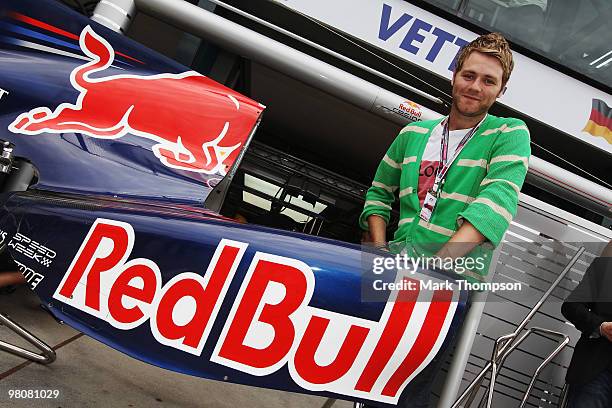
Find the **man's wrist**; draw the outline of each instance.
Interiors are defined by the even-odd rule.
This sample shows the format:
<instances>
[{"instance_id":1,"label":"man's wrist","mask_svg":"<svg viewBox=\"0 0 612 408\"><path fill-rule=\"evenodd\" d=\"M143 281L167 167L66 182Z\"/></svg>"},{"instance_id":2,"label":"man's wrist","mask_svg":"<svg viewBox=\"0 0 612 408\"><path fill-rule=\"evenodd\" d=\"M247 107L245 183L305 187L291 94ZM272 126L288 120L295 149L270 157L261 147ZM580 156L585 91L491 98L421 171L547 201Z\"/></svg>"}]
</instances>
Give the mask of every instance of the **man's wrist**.
<instances>
[{"instance_id":1,"label":"man's wrist","mask_svg":"<svg viewBox=\"0 0 612 408\"><path fill-rule=\"evenodd\" d=\"M383 249L388 250L389 248L389 246L387 242L376 242L374 243L373 244L374 248L379 249Z\"/></svg>"},{"instance_id":2,"label":"man's wrist","mask_svg":"<svg viewBox=\"0 0 612 408\"><path fill-rule=\"evenodd\" d=\"M453 257L449 250L448 247L448 245L445 245L437 252L435 256L441 258Z\"/></svg>"}]
</instances>

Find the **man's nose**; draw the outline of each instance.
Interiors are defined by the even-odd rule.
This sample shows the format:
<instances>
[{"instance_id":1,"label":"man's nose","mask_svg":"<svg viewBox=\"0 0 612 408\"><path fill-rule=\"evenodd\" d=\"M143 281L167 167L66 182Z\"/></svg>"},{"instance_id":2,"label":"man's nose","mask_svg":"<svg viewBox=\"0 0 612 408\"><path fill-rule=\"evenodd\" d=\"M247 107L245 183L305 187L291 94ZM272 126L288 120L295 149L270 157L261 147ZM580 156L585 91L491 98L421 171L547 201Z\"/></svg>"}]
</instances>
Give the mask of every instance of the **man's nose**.
<instances>
[{"instance_id":1,"label":"man's nose","mask_svg":"<svg viewBox=\"0 0 612 408\"><path fill-rule=\"evenodd\" d=\"M482 87L483 85L480 79L477 78L476 80L472 81L469 88L471 92L479 93L482 91Z\"/></svg>"}]
</instances>

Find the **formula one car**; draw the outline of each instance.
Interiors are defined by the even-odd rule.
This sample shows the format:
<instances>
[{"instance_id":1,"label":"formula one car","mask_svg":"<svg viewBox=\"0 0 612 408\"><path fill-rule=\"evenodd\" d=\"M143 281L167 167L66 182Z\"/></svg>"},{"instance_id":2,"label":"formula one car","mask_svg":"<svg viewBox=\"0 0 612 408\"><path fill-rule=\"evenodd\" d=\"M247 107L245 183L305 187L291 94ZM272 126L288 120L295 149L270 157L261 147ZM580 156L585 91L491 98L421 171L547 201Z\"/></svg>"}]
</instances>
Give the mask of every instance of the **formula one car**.
<instances>
[{"instance_id":1,"label":"formula one car","mask_svg":"<svg viewBox=\"0 0 612 408\"><path fill-rule=\"evenodd\" d=\"M150 50L56 3L48 0L2 0L0 27L0 123L2 188L0 218L0 245L21 270L44 306L57 319L130 356L167 369L205 378L386 405L396 404L407 384L421 374L457 331L465 314L466 292L457 290L430 290L407 284L424 279L444 281L445 275L438 271L421 270L380 275L372 274L372 261L382 254L345 242L236 222L217 213L266 107L239 93ZM383 299L365 301L363 291L377 279L400 284L403 289L383 292ZM45 352L39 361L48 363L54 358L49 349L33 340ZM3 342L2 349L16 351Z\"/></svg>"}]
</instances>

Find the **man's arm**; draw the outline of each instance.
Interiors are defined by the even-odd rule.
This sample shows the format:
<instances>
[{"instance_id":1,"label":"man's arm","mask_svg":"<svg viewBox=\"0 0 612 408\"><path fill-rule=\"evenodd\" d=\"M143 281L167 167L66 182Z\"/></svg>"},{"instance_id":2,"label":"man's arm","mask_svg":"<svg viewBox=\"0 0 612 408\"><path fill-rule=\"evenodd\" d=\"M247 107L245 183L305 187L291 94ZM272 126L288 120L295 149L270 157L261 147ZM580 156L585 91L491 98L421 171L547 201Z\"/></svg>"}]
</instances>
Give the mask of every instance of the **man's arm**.
<instances>
[{"instance_id":1,"label":"man's arm","mask_svg":"<svg viewBox=\"0 0 612 408\"><path fill-rule=\"evenodd\" d=\"M499 245L504 234L517 211L520 190L526 177L529 157L531 152L529 132L523 121L513 119L496 137L491 150L490 159L487 165L488 170L486 175L480 184L476 197L458 216L463 219L464 223L457 233L463 229L463 225L467 222L495 246ZM477 237L470 233L467 238L468 242L480 243ZM470 227L466 227L468 231L473 232ZM458 241L459 237L453 237Z\"/></svg>"},{"instance_id":2,"label":"man's arm","mask_svg":"<svg viewBox=\"0 0 612 408\"><path fill-rule=\"evenodd\" d=\"M519 198L519 193L527 173L528 159L530 155L530 139L528 131L523 121L516 121L502 131L492 148L491 156L486 177L482 180L476 199L458 216L463 219L462 225L436 255L444 258L448 257L454 259L462 257L487 240L497 246L515 214Z\"/></svg>"},{"instance_id":3,"label":"man's arm","mask_svg":"<svg viewBox=\"0 0 612 408\"><path fill-rule=\"evenodd\" d=\"M436 255L443 258L450 258L454 259L462 257L471 251L486 240L486 237L482 234L469 222L465 221L459 229Z\"/></svg>"},{"instance_id":4,"label":"man's arm","mask_svg":"<svg viewBox=\"0 0 612 408\"><path fill-rule=\"evenodd\" d=\"M608 296L599 296L601 283L598 278L607 274L606 268L610 265L609 259L603 259L612 257L612 240L603 251L600 257L595 259L587 269L582 280L574 290L570 294L561 307L562 314L579 330L583 333L592 337L604 336L612 342L612 322L608 322L604 318L593 311L594 302L599 301L606 301Z\"/></svg>"},{"instance_id":5,"label":"man's arm","mask_svg":"<svg viewBox=\"0 0 612 408\"><path fill-rule=\"evenodd\" d=\"M389 220L392 205L395 200L395 192L399 187L401 175L401 170L405 152L405 142L406 134L401 133L394 141L379 164L372 183L366 194L364 208L359 219L360 227L365 230L369 230L371 239L375 246L386 244L386 226Z\"/></svg>"},{"instance_id":6,"label":"man's arm","mask_svg":"<svg viewBox=\"0 0 612 408\"><path fill-rule=\"evenodd\" d=\"M582 280L570 294L562 305L561 310L564 317L583 333L587 335L591 335L598 332L605 319L593 311L594 302L597 296L597 289L598 283L596 278L597 274L596 268L599 266L596 258L588 267Z\"/></svg>"},{"instance_id":7,"label":"man's arm","mask_svg":"<svg viewBox=\"0 0 612 408\"><path fill-rule=\"evenodd\" d=\"M386 245L386 222L381 216L375 215L370 215L367 219L370 235L370 237L374 246L381 246Z\"/></svg>"},{"instance_id":8,"label":"man's arm","mask_svg":"<svg viewBox=\"0 0 612 408\"><path fill-rule=\"evenodd\" d=\"M563 316L575 326L579 330L586 335L590 335L600 330L602 324L605 323L605 319L592 311L590 303L585 301L581 302L572 301L569 297L562 305L561 310Z\"/></svg>"}]
</instances>

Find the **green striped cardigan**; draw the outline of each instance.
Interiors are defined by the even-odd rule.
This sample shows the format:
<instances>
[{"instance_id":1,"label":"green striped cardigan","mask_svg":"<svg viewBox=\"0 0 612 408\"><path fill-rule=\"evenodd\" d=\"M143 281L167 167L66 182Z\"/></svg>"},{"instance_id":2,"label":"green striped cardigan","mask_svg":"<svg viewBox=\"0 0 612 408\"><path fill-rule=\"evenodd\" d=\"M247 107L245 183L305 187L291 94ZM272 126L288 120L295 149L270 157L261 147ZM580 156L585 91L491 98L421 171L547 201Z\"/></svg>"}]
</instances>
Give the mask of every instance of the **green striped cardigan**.
<instances>
[{"instance_id":1,"label":"green striped cardigan","mask_svg":"<svg viewBox=\"0 0 612 408\"><path fill-rule=\"evenodd\" d=\"M428 256L434 254L458 229L463 219L467 220L495 246L499 244L517 209L519 192L526 176L530 151L530 137L526 124L519 119L498 117L488 114L476 133L463 149L450 167L436 207L429 222L419 219L420 204L417 194L417 186L421 161L429 136L442 119L411 123L403 129L388 150L378 167L372 185L367 192L365 205L359 220L361 228L368 230L367 219L371 214L381 216L388 224L391 207L397 193L400 201L400 220L392 242L393 246L403 248ZM486 275L485 271L477 271L481 275Z\"/></svg>"}]
</instances>

